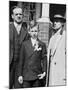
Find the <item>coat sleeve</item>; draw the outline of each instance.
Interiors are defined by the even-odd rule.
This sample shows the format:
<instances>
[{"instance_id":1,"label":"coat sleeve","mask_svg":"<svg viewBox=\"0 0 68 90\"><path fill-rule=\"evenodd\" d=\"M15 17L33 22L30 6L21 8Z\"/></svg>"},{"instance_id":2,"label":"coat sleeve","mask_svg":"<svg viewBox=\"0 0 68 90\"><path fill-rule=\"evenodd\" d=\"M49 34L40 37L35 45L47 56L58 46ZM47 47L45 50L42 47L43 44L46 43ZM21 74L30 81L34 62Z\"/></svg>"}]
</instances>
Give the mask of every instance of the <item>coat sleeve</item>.
<instances>
[{"instance_id":1,"label":"coat sleeve","mask_svg":"<svg viewBox=\"0 0 68 90\"><path fill-rule=\"evenodd\" d=\"M23 42L22 44L19 57L18 70L18 77L21 76L22 76L23 72L24 59L25 55L25 48Z\"/></svg>"},{"instance_id":2,"label":"coat sleeve","mask_svg":"<svg viewBox=\"0 0 68 90\"><path fill-rule=\"evenodd\" d=\"M52 52L52 48L54 47L54 41L53 40L54 36L53 35L50 39L47 51L47 59L49 63L49 59Z\"/></svg>"},{"instance_id":3,"label":"coat sleeve","mask_svg":"<svg viewBox=\"0 0 68 90\"><path fill-rule=\"evenodd\" d=\"M13 55L13 30L10 24L9 27L9 50L10 48L9 52L10 50L9 54L10 52L9 57L9 63L11 64L12 63Z\"/></svg>"},{"instance_id":4,"label":"coat sleeve","mask_svg":"<svg viewBox=\"0 0 68 90\"><path fill-rule=\"evenodd\" d=\"M42 69L44 70L42 71L47 73L47 54L46 45L44 43L42 50L42 62L43 66L42 64L43 68Z\"/></svg>"}]
</instances>

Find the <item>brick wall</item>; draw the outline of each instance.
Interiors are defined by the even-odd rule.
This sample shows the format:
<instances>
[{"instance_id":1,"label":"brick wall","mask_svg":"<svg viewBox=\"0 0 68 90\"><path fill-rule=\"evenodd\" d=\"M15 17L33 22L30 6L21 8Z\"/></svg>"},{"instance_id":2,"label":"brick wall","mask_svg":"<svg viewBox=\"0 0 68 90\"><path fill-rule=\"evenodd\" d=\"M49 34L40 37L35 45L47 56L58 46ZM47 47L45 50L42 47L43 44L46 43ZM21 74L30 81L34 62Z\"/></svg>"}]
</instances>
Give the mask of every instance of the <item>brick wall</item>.
<instances>
[{"instance_id":1,"label":"brick wall","mask_svg":"<svg viewBox=\"0 0 68 90\"><path fill-rule=\"evenodd\" d=\"M39 31L40 29L39 35L39 39L43 41L42 42L46 43L47 48L48 46L49 34L49 23L43 22L39 22Z\"/></svg>"}]
</instances>

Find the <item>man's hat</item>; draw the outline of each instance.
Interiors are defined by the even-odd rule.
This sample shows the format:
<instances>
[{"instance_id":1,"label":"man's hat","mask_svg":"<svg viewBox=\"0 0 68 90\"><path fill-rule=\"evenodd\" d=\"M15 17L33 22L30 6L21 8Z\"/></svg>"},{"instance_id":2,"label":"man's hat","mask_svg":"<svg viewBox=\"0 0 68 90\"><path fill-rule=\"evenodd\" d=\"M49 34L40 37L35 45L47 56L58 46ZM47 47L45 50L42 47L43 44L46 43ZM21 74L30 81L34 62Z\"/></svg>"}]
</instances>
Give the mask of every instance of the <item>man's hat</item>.
<instances>
[{"instance_id":1,"label":"man's hat","mask_svg":"<svg viewBox=\"0 0 68 90\"><path fill-rule=\"evenodd\" d=\"M56 15L55 14L53 18L51 18L52 23L53 22L57 20L61 20L60 21L65 23L66 21L66 20L62 15L58 14L57 14Z\"/></svg>"}]
</instances>

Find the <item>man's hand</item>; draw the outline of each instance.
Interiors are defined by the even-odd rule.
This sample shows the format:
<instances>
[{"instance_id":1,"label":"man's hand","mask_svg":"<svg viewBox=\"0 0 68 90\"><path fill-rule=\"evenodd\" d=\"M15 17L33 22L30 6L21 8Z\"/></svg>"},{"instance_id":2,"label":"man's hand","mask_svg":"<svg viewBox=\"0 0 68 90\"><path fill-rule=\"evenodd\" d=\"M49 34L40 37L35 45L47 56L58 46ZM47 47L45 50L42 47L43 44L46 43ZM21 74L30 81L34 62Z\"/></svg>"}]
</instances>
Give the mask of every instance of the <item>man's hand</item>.
<instances>
[{"instance_id":1,"label":"man's hand","mask_svg":"<svg viewBox=\"0 0 68 90\"><path fill-rule=\"evenodd\" d=\"M46 73L45 72L43 73L38 75L39 79L43 79L45 77Z\"/></svg>"},{"instance_id":2,"label":"man's hand","mask_svg":"<svg viewBox=\"0 0 68 90\"><path fill-rule=\"evenodd\" d=\"M23 77L21 76L18 77L18 81L21 85L23 82Z\"/></svg>"}]
</instances>

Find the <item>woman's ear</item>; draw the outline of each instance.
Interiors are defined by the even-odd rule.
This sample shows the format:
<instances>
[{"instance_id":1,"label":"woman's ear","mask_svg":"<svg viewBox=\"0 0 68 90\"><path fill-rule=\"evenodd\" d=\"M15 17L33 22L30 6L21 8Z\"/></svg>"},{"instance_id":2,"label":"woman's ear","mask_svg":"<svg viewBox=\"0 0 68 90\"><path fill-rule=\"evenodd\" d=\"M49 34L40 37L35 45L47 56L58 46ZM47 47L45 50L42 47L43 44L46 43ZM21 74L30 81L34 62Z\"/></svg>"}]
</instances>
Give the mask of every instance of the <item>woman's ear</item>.
<instances>
[{"instance_id":1,"label":"woman's ear","mask_svg":"<svg viewBox=\"0 0 68 90\"><path fill-rule=\"evenodd\" d=\"M62 21L62 26L63 28L64 24Z\"/></svg>"}]
</instances>

